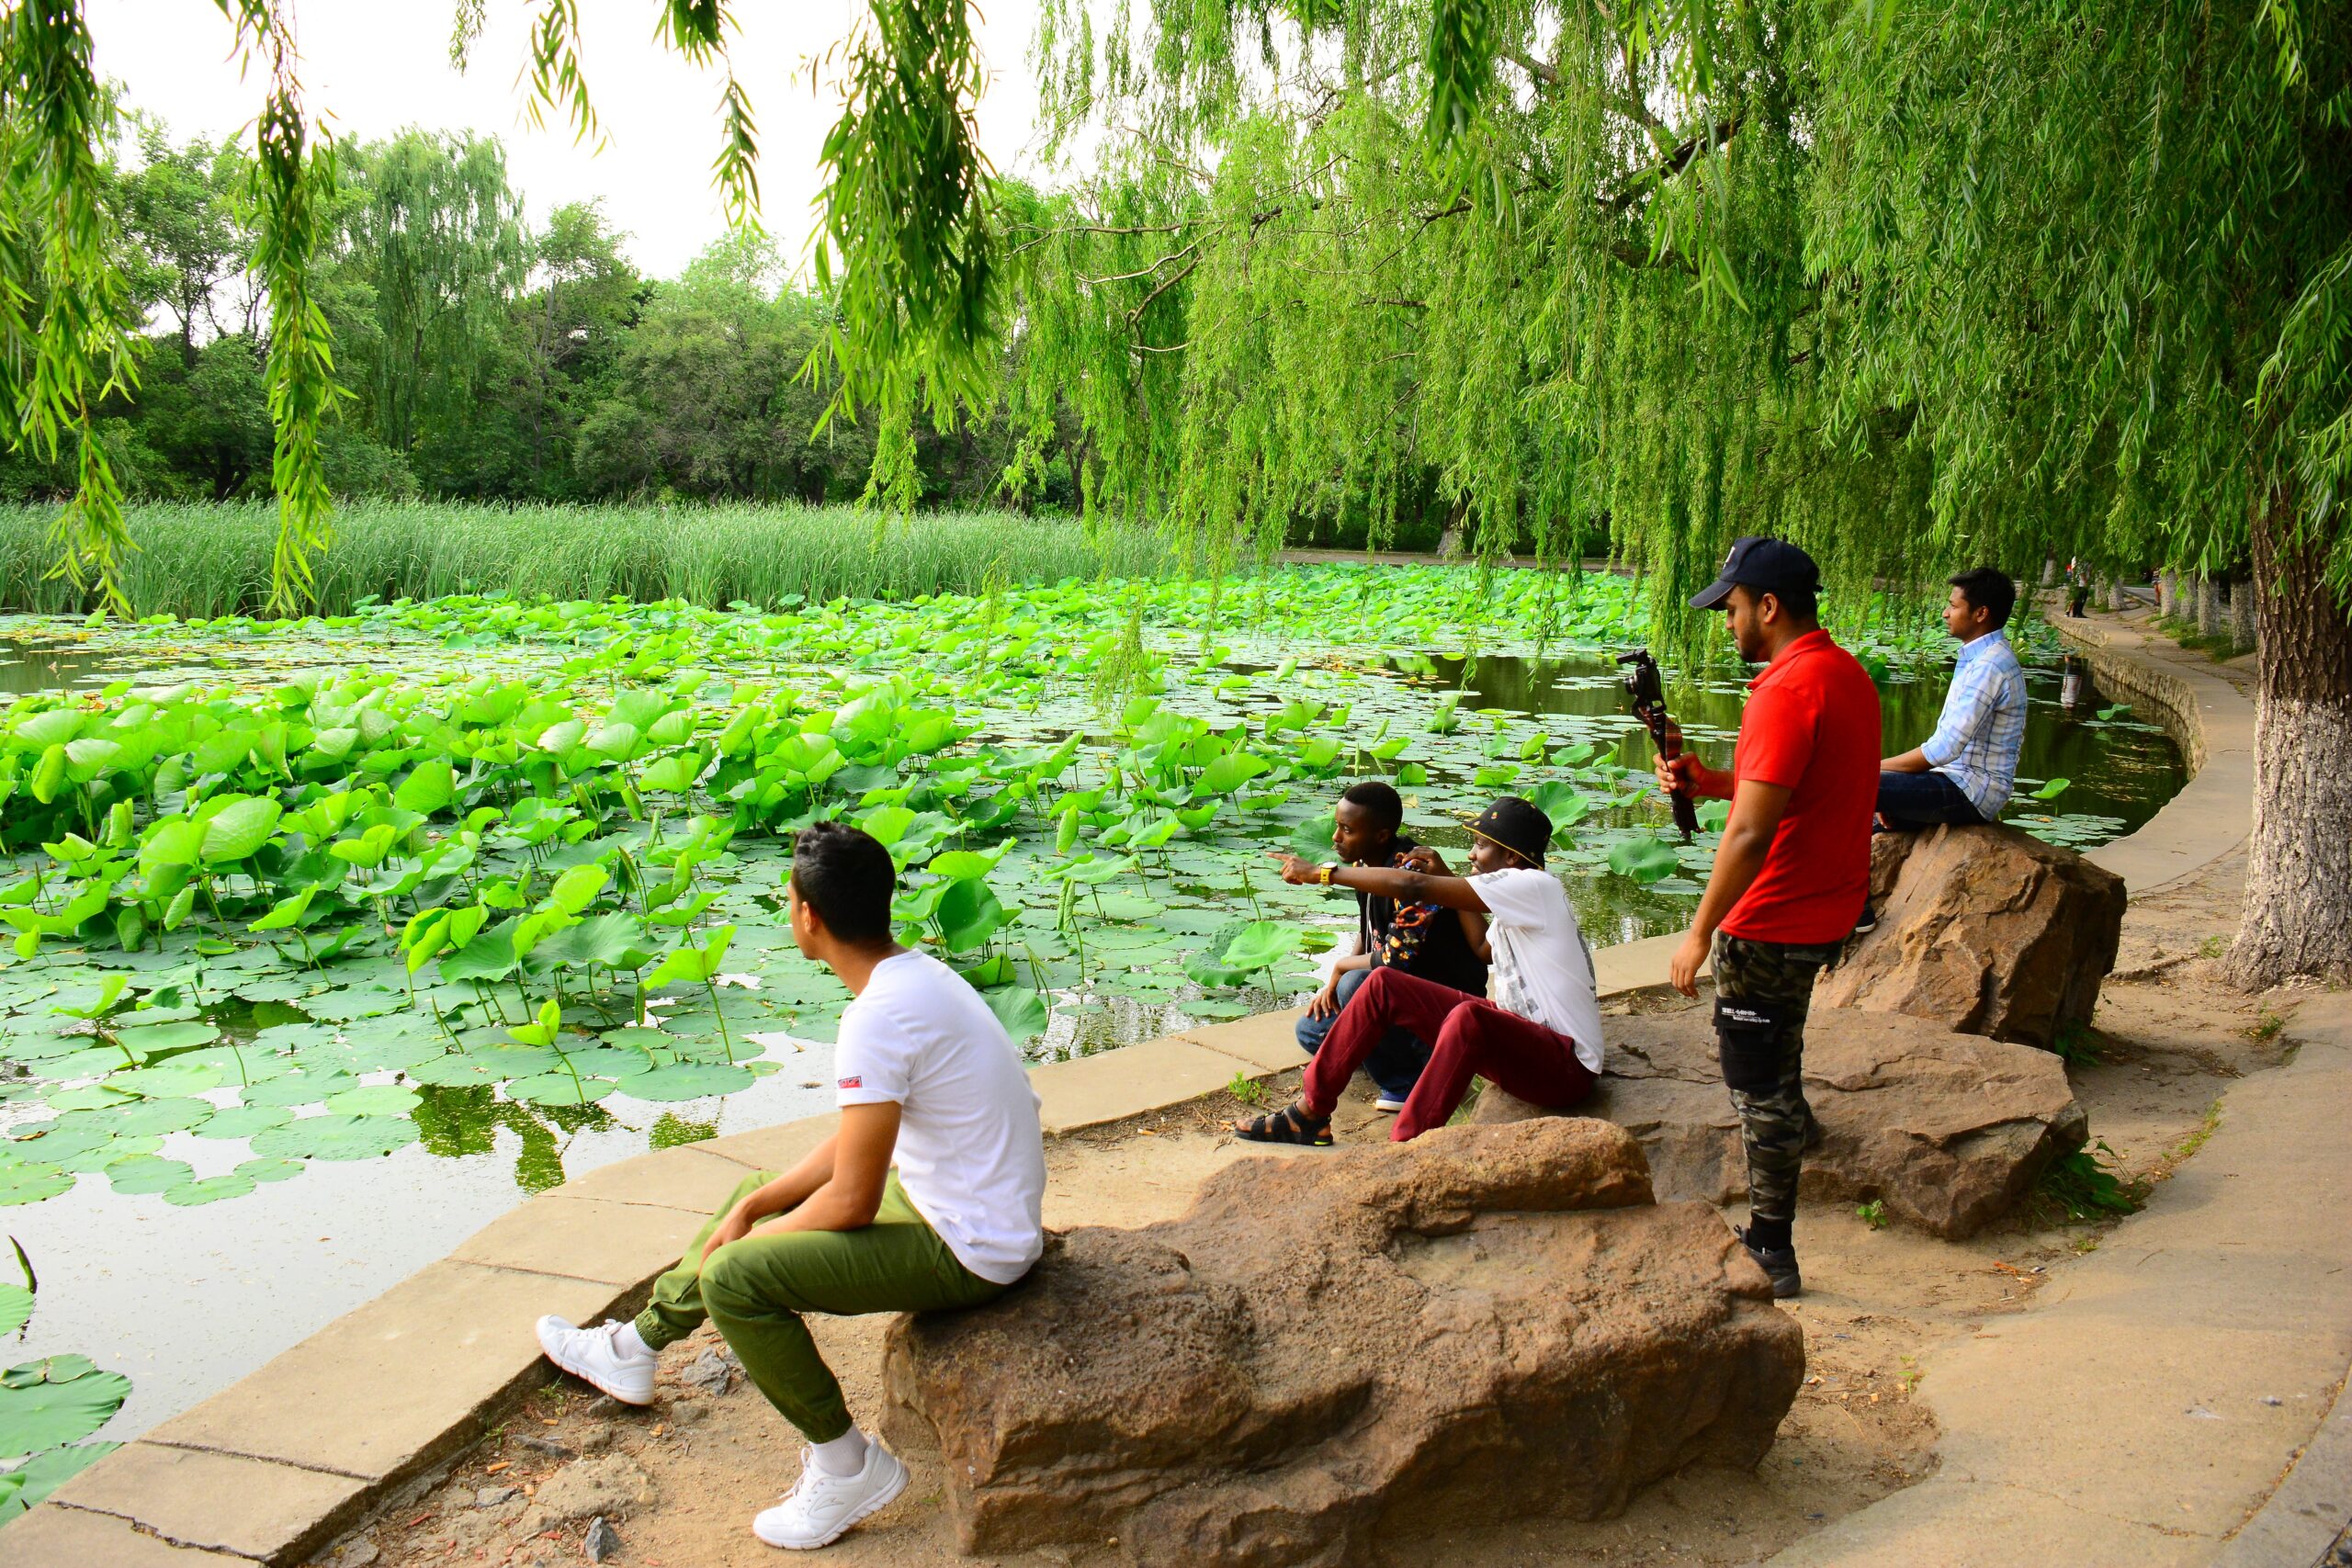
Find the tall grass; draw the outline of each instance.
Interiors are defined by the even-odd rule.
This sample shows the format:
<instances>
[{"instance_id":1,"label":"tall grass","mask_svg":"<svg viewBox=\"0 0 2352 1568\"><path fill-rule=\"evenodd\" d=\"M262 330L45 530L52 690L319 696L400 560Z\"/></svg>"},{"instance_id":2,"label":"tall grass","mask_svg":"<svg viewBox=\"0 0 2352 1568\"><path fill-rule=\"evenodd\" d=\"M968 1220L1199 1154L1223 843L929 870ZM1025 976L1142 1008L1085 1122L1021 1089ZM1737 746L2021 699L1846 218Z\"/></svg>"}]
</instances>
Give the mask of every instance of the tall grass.
<instances>
[{"instance_id":1,"label":"tall grass","mask_svg":"<svg viewBox=\"0 0 2352 1568\"><path fill-rule=\"evenodd\" d=\"M1002 513L931 513L902 519L841 507L605 505L512 507L468 503L358 502L337 513L334 543L317 570L317 610L341 615L364 599L424 599L457 592L509 592L524 597L680 599L716 608L738 600L770 608L789 596L901 598L937 592L978 592L990 580L1009 583L1152 572L1161 562L1159 543L1132 530L1091 539L1077 523ZM205 617L258 611L266 604L277 517L272 504L173 504L138 505L129 519L137 548L123 571L123 588L136 614ZM57 557L49 536L54 506L0 507L0 609L56 614L86 612L95 603L51 574Z\"/></svg>"}]
</instances>

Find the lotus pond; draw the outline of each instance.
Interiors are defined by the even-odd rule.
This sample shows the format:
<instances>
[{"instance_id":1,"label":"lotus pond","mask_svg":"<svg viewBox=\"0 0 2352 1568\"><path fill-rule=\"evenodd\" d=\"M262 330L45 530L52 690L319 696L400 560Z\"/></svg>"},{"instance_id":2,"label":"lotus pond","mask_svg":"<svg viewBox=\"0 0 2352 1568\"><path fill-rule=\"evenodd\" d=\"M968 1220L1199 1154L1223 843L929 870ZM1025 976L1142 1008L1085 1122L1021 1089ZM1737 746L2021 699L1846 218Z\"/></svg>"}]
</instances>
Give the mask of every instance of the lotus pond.
<instances>
[{"instance_id":1,"label":"lotus pond","mask_svg":"<svg viewBox=\"0 0 2352 1568\"><path fill-rule=\"evenodd\" d=\"M1459 846L1459 818L1504 789L1535 797L1560 826L1556 862L1596 945L1677 930L1694 902L1714 840L1679 845L1648 784L1648 740L1623 712L1610 656L1644 635L1642 591L1620 577L1325 565L1205 581L1061 581L972 596L732 607L445 598L300 622L0 620L0 1205L41 1276L27 1353L85 1352L136 1383L112 1436L161 1420L435 1257L526 1194L631 1153L826 1111L831 1038L847 993L793 950L781 892L791 829L822 816L852 818L888 844L901 867L904 931L959 965L1040 1061L1289 1003L1313 985L1317 953L1352 922L1352 901L1278 883L1266 852L1327 852L1330 801L1351 778L1392 777L1419 837ZM2134 829L2179 787L2181 766L2162 731L2094 698L2061 705L2051 637L2027 635L2035 705L2017 824L2083 846ZM1931 614L1883 604L1831 622L1881 677L1890 750L1932 728L1951 650ZM1745 673L1728 663L1675 688L1676 713L1712 761L1726 757Z\"/></svg>"}]
</instances>

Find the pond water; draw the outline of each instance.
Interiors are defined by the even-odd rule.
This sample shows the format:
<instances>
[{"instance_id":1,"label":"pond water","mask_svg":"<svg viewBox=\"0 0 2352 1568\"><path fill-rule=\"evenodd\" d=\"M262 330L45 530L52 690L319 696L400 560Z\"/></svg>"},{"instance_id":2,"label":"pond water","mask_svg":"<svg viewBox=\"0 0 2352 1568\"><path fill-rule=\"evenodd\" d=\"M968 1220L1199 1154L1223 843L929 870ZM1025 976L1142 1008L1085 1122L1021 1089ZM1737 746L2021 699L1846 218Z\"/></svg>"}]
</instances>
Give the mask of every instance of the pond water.
<instances>
[{"instance_id":1,"label":"pond water","mask_svg":"<svg viewBox=\"0 0 2352 1568\"><path fill-rule=\"evenodd\" d=\"M1625 715L1609 649L1633 640L1640 611L1623 586L1588 587L1548 658L1507 637L1473 660L1446 633L1464 573L1368 578L1324 569L1283 578L1249 631L1204 631L1198 602L1155 588L1141 655L1123 646L1101 584L1019 591L1012 604L811 606L792 616L726 616L661 607L395 606L337 621L75 630L61 623L0 623L0 693L67 693L96 716L141 703L165 729L195 714L187 779L142 773L124 830L141 833L242 768L308 810L349 772L407 794L438 735L415 716L475 703L488 733L553 736L524 704L566 703L587 717L633 691L660 694L689 743L752 709L808 734L823 726L863 758L808 793L905 839L912 884L929 886L949 846L990 852L984 934L962 953L1039 1060L1288 1003L1312 984L1315 959L1296 950L1250 974L1216 971L1236 926L1258 918L1312 937L1352 925L1352 902L1274 882L1265 852L1316 842L1331 799L1351 776L1395 773L1418 836L1459 846L1461 818L1495 794L1551 786L1583 815L1555 862L1597 946L1676 930L1686 921L1714 840L1705 832L1646 886L1608 871L1609 850L1664 828L1643 731ZM106 1436L125 1438L189 1404L413 1269L535 1190L646 1149L827 1111L831 1028L846 994L792 951L779 906L790 797L727 840L694 827L724 812L725 739L686 773L665 818L651 750L609 769L571 746L559 836L498 778L494 746L452 773L458 797L364 880L355 869L335 919L254 934L254 920L298 883L299 840L206 884L243 909L120 944L91 923L0 965L0 1022L22 1076L0 1089L0 1204L41 1275L40 1303L19 1357L75 1350L131 1376L135 1392ZM455 951L413 972L391 940L418 904L519 877L526 908L561 870L614 867L583 918L629 920L681 947L729 931L712 985L644 983L582 959L575 978L467 978ZM2089 694L2064 706L2046 648L2037 652L2022 789L2072 780L2050 804L2021 800L2010 819L2060 841L2087 845L2134 829L2179 787L2180 760L2163 733ZM1886 644L1882 694L1890 751L1928 733L1949 669L1909 630ZM374 892L408 853L455 841L458 807L479 801L479 866L452 891ZM1725 669L1671 693L1686 733L1712 762L1727 761L1742 677ZM118 1060L59 1006L90 1008L119 974L153 1021ZM650 868L674 863L695 914L662 928ZM555 1050L514 1035L542 1002L561 1009ZM40 839L10 833L15 878L52 865ZM207 726L254 724L254 745L232 756ZM1206 787L1226 755L1260 770L1221 792ZM947 713L953 738L906 752L900 745ZM356 845L365 815L334 825Z\"/></svg>"}]
</instances>

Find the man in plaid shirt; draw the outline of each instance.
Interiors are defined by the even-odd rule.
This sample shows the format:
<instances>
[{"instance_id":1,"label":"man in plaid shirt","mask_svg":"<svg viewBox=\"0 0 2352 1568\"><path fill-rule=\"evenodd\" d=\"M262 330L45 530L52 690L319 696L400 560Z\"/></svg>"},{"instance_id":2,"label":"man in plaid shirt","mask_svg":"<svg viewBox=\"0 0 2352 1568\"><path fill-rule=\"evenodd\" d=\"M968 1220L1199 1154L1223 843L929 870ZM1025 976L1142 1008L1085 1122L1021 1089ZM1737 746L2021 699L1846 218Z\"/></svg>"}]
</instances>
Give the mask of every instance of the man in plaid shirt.
<instances>
[{"instance_id":1,"label":"man in plaid shirt","mask_svg":"<svg viewBox=\"0 0 2352 1568\"><path fill-rule=\"evenodd\" d=\"M1947 627L1962 644L1937 728L1919 747L1883 761L1877 798L1878 819L1883 828L1912 831L1940 824L1994 822L2010 798L2027 717L2027 692L2021 666L2003 630L2018 598L2013 580L1996 569L1983 566L1954 576L1944 617Z\"/></svg>"}]
</instances>

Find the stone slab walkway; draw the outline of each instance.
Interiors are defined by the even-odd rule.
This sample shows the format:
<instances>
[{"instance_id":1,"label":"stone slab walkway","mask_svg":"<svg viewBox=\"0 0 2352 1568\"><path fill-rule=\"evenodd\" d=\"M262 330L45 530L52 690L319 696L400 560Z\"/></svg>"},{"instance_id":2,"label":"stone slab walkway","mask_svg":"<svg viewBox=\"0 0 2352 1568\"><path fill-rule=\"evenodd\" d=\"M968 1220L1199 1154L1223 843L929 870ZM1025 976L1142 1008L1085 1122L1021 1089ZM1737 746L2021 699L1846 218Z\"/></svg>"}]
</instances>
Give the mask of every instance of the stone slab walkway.
<instances>
[{"instance_id":1,"label":"stone slab walkway","mask_svg":"<svg viewBox=\"0 0 2352 1568\"><path fill-rule=\"evenodd\" d=\"M2086 659L2099 690L2155 713L2178 745L2194 776L2141 830L2087 852L2086 858L2122 876L2131 893L2146 893L2194 874L2245 841L2249 829L2255 779L2255 707L2207 657L2183 649L2169 637L2141 624L2149 617L2098 614L2080 618L2054 617L2050 623L2070 647Z\"/></svg>"},{"instance_id":2,"label":"stone slab walkway","mask_svg":"<svg viewBox=\"0 0 2352 1568\"><path fill-rule=\"evenodd\" d=\"M2352 998L2328 997L2306 1004L2293 1030L2305 1042L2290 1066L2244 1080L2222 1099L2220 1126L2207 1145L2087 1258L2057 1267L2030 1312L1986 1321L1970 1339L1927 1358L1921 1389L1941 1425L1938 1472L1771 1559L1791 1568L1891 1563L2039 1568L2045 1564L2208 1564L2273 1493L2332 1407L2352 1356L2352 1162L2342 1135L2343 1107L2352 1103ZM2315 1450L2303 1483L2328 1510L2268 1519L2253 1563L2309 1568L2352 1512L2342 1455Z\"/></svg>"}]
</instances>

